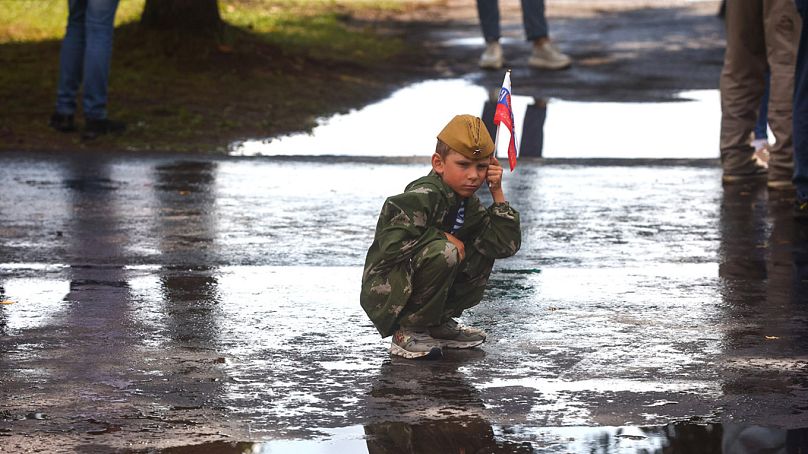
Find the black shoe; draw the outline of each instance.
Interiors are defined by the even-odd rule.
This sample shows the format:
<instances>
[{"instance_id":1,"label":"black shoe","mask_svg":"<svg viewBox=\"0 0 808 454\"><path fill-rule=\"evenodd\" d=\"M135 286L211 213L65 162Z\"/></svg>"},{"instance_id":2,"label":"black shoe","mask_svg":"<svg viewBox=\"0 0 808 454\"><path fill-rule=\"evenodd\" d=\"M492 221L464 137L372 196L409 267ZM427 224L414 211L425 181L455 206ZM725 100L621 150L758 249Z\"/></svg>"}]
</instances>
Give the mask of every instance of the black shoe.
<instances>
[{"instance_id":1,"label":"black shoe","mask_svg":"<svg viewBox=\"0 0 808 454\"><path fill-rule=\"evenodd\" d=\"M48 126L60 132L73 132L77 129L74 122L74 116L71 114L64 114L54 113L49 119Z\"/></svg>"},{"instance_id":2,"label":"black shoe","mask_svg":"<svg viewBox=\"0 0 808 454\"><path fill-rule=\"evenodd\" d=\"M798 198L795 202L793 213L795 219L808 221L808 200L799 200Z\"/></svg>"},{"instance_id":3,"label":"black shoe","mask_svg":"<svg viewBox=\"0 0 808 454\"><path fill-rule=\"evenodd\" d=\"M123 122L117 121L106 119L87 119L84 130L82 134L82 139L87 140L91 140L106 134L119 134L125 131L127 125Z\"/></svg>"}]
</instances>

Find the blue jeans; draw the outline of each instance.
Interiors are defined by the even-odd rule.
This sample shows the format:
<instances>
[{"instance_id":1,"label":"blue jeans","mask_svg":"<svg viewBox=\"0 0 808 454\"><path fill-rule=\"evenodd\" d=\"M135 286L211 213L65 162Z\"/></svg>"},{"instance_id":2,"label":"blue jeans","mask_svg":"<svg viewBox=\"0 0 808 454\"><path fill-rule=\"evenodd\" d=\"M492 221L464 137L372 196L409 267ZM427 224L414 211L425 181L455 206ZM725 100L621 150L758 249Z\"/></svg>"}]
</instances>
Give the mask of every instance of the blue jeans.
<instances>
[{"instance_id":1,"label":"blue jeans","mask_svg":"<svg viewBox=\"0 0 808 454\"><path fill-rule=\"evenodd\" d=\"M544 0L521 0L523 16L523 21L527 40L531 41L548 36L548 27L545 15L545 7ZM498 4L498 0L477 0L477 7L484 38L488 42L492 42L496 41L501 37L500 26L500 18Z\"/></svg>"},{"instance_id":2,"label":"blue jeans","mask_svg":"<svg viewBox=\"0 0 808 454\"><path fill-rule=\"evenodd\" d=\"M107 91L115 16L119 0L68 0L69 12L67 27L60 54L60 68L56 104L56 113L74 115L77 105L76 99L79 88L83 85L83 97L82 102L85 119L106 119Z\"/></svg>"},{"instance_id":3,"label":"blue jeans","mask_svg":"<svg viewBox=\"0 0 808 454\"><path fill-rule=\"evenodd\" d=\"M765 90L760 106L757 121L756 121L753 133L756 140L763 139L768 139L768 108L770 85L770 74L767 70L765 81Z\"/></svg>"},{"instance_id":4,"label":"blue jeans","mask_svg":"<svg viewBox=\"0 0 808 454\"><path fill-rule=\"evenodd\" d=\"M804 24L801 31L795 74L794 85L793 124L794 158L794 174L793 181L796 187L797 195L801 201L808 200L808 24ZM808 0L796 0L796 6L804 22L808 14Z\"/></svg>"}]
</instances>

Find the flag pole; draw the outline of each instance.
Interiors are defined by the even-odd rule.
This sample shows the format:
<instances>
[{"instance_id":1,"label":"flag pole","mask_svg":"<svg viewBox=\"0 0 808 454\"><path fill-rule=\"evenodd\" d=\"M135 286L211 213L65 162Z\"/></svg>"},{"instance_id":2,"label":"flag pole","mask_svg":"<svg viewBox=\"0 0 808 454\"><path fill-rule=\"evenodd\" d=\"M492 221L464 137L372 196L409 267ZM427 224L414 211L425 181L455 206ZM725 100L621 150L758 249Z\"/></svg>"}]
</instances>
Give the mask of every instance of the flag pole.
<instances>
[{"instance_id":1,"label":"flag pole","mask_svg":"<svg viewBox=\"0 0 808 454\"><path fill-rule=\"evenodd\" d=\"M508 69L504 77L503 84L498 97L496 108L494 115L494 123L497 127L495 143L495 147L498 151L500 132L503 122L507 128L510 137L507 154L510 170L512 171L516 168L517 153L518 155L515 133L515 123L513 115L511 94L512 88L510 76L512 71Z\"/></svg>"},{"instance_id":2,"label":"flag pole","mask_svg":"<svg viewBox=\"0 0 808 454\"><path fill-rule=\"evenodd\" d=\"M503 124L499 123L498 122L495 134L494 143L495 147L494 150L494 154L497 159L499 158L498 152L499 150L499 144L500 130ZM511 70L512 69L507 69L506 72L506 78L510 76Z\"/></svg>"}]
</instances>

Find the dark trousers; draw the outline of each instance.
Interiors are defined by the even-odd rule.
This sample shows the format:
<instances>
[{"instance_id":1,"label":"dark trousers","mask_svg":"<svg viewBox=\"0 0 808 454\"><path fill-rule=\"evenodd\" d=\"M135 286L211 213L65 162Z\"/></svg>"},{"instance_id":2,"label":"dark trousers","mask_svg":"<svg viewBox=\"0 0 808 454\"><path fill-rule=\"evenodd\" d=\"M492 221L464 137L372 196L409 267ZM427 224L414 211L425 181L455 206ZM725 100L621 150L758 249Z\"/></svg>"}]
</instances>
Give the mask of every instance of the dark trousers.
<instances>
[{"instance_id":1,"label":"dark trousers","mask_svg":"<svg viewBox=\"0 0 808 454\"><path fill-rule=\"evenodd\" d=\"M808 32L804 26L801 33L794 80L793 117L794 161L794 182L800 201L808 200ZM808 0L797 0L796 2L799 13L803 21L808 13Z\"/></svg>"},{"instance_id":2,"label":"dark trousers","mask_svg":"<svg viewBox=\"0 0 808 454\"><path fill-rule=\"evenodd\" d=\"M742 174L753 165L753 149L749 144L749 138L756 121L761 100L764 96L766 69L770 74L770 84L768 120L776 141L770 151L769 180L790 180L793 173L792 108L796 51L801 25L793 0L735 0L728 2L726 11L727 45L720 83L722 115L720 143L722 164L725 172Z\"/></svg>"},{"instance_id":3,"label":"dark trousers","mask_svg":"<svg viewBox=\"0 0 808 454\"><path fill-rule=\"evenodd\" d=\"M545 7L544 0L521 0L524 26L527 40L531 41L548 36L548 27L545 15ZM477 7L484 38L488 42L496 41L501 37L500 24L500 17L498 4L498 0L477 0Z\"/></svg>"}]
</instances>

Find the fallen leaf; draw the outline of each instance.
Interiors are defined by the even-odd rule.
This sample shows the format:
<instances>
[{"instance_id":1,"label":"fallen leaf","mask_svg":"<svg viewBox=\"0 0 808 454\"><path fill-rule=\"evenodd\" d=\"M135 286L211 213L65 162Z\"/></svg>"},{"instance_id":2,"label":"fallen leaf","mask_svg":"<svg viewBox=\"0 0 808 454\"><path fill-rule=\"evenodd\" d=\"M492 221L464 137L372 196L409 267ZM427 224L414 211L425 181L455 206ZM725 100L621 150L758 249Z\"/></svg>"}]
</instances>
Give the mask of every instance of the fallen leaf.
<instances>
[{"instance_id":1,"label":"fallen leaf","mask_svg":"<svg viewBox=\"0 0 808 454\"><path fill-rule=\"evenodd\" d=\"M8 305L16 303L15 302L11 300L2 300L4 301L0 301L0 304L4 305Z\"/></svg>"}]
</instances>

